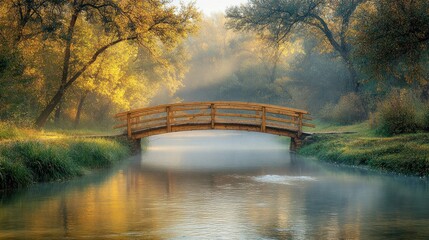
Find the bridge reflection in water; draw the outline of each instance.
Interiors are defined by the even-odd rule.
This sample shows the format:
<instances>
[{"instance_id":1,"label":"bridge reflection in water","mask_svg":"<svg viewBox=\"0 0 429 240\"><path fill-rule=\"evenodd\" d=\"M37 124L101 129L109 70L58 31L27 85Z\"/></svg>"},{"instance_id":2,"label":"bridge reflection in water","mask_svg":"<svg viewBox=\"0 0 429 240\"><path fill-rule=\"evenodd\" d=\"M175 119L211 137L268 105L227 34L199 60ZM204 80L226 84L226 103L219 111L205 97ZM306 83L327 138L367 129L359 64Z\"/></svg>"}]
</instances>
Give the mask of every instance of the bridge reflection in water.
<instances>
[{"instance_id":1,"label":"bridge reflection in water","mask_svg":"<svg viewBox=\"0 0 429 240\"><path fill-rule=\"evenodd\" d=\"M187 103L170 104L138 109L116 114L115 117L121 123L115 126L115 129L124 129L128 138L136 140L146 137L156 135L173 132L200 130L238 130L255 132L259 132L283 136L287 136L291 138L291 149L294 150L300 146L302 141L308 134L303 131L303 127L313 127L315 126L304 121L311 120L307 111L303 110L273 105L255 103L235 102L193 102Z\"/></svg>"}]
</instances>

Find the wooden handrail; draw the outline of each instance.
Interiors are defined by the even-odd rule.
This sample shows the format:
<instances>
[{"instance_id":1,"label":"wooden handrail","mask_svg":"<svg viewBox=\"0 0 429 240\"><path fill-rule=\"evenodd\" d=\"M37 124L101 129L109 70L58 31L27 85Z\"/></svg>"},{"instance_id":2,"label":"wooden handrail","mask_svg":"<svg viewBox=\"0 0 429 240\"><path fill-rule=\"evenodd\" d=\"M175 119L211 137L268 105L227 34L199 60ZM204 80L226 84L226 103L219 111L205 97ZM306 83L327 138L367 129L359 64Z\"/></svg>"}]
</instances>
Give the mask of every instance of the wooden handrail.
<instances>
[{"instance_id":1,"label":"wooden handrail","mask_svg":"<svg viewBox=\"0 0 429 240\"><path fill-rule=\"evenodd\" d=\"M214 129L251 129L254 131L266 132L270 129L282 130L294 133L299 137L302 133L303 126L313 127L314 125L304 122L304 120L311 120L307 111L303 110L267 104L239 102L231 102L217 101L215 102L199 102L168 104L133 110L116 114L115 117L120 123L114 128L126 128L126 132L129 138L134 138L136 134L146 131L164 129L163 132L169 132L176 131L180 126L180 131L199 129Z\"/></svg>"},{"instance_id":2,"label":"wooden handrail","mask_svg":"<svg viewBox=\"0 0 429 240\"><path fill-rule=\"evenodd\" d=\"M168 106L175 108L176 107L189 107L195 109L195 107L200 106L200 107L205 106L210 109L211 103L220 107L218 108L224 107L228 107L228 106L232 107L236 106L241 107L260 107L260 108L264 107L286 111L294 112L298 113L309 114L307 111L299 109L285 107L274 105L257 103L245 102L236 102L232 101L230 102L218 101L213 102L191 102L185 103L167 104L149 107L132 110L126 112L122 112L115 115L115 118L122 116L126 116L129 112L133 113L137 113L151 111L158 109L166 108Z\"/></svg>"}]
</instances>

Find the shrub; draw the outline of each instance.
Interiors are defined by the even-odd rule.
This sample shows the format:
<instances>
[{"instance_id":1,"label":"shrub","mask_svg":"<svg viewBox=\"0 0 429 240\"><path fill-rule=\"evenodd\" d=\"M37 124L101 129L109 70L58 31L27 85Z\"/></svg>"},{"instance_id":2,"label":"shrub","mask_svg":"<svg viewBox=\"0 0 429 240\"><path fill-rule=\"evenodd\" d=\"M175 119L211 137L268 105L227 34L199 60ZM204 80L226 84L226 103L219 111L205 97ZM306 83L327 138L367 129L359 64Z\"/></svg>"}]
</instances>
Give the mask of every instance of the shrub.
<instances>
[{"instance_id":1,"label":"shrub","mask_svg":"<svg viewBox=\"0 0 429 240\"><path fill-rule=\"evenodd\" d=\"M403 90L392 90L392 91L387 97L387 98L378 105L377 117L378 125L376 129L377 133L388 136L405 133L415 133L418 129L419 125L413 97L411 93L407 91Z\"/></svg>"},{"instance_id":2,"label":"shrub","mask_svg":"<svg viewBox=\"0 0 429 240\"><path fill-rule=\"evenodd\" d=\"M361 97L355 93L349 93L349 94L342 96L339 101L336 105L329 103L323 107L320 113L322 119L329 121L334 122L341 124L349 124L358 122L364 120L366 117L366 113Z\"/></svg>"}]
</instances>

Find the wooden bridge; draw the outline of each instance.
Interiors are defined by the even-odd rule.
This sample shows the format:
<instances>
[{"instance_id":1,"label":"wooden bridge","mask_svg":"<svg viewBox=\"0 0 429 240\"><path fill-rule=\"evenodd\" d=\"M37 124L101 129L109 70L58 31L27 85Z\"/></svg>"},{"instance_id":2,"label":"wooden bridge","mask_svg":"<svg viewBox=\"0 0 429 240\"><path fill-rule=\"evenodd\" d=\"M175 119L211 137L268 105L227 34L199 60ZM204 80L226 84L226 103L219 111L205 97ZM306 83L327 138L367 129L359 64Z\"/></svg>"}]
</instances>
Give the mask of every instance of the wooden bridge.
<instances>
[{"instance_id":1,"label":"wooden bridge","mask_svg":"<svg viewBox=\"0 0 429 240\"><path fill-rule=\"evenodd\" d=\"M120 123L113 128L118 129L122 129L129 139L137 140L149 136L173 132L197 130L238 130L267 133L283 136L287 136L291 138L291 150L294 150L300 146L303 139L307 134L303 132L303 126L312 127L315 126L304 121L311 120L307 111L279 106L265 104L238 102L192 102L186 103L170 104L138 109L116 114L115 117Z\"/></svg>"}]
</instances>

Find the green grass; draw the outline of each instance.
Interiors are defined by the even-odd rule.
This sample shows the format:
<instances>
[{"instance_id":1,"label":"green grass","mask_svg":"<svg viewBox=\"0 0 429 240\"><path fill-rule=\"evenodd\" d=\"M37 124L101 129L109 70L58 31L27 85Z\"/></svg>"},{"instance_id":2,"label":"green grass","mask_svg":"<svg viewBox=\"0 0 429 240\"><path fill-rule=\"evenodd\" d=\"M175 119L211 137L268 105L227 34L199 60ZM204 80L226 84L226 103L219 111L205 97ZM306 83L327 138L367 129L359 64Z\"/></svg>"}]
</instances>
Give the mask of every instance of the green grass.
<instances>
[{"instance_id":1,"label":"green grass","mask_svg":"<svg viewBox=\"0 0 429 240\"><path fill-rule=\"evenodd\" d=\"M41 182L60 181L83 175L85 173L94 169L105 168L130 155L129 147L122 143L112 140L91 138L86 139L82 138L57 138L59 139L39 140L23 140L7 141L0 145L0 189L12 189L26 186L32 183Z\"/></svg>"},{"instance_id":2,"label":"green grass","mask_svg":"<svg viewBox=\"0 0 429 240\"><path fill-rule=\"evenodd\" d=\"M321 124L315 132L334 131L354 131L358 133L352 134L318 135L314 136L314 142L304 146L299 150L300 155L313 156L324 161L350 165L363 166L383 171L392 172L409 175L424 176L429 176L429 133L422 133L398 135L393 137L380 137L375 134L374 131L370 130L367 123L363 123L349 126L338 126L326 124Z\"/></svg>"},{"instance_id":3,"label":"green grass","mask_svg":"<svg viewBox=\"0 0 429 240\"><path fill-rule=\"evenodd\" d=\"M313 120L315 121L311 121L312 124L316 125L316 128L310 128L306 127L305 126L304 131L309 132L313 132L317 133L324 132L355 132L360 134L371 135L375 135L375 131L370 129L370 127L368 121L351 125L344 125L333 123L328 123L328 122Z\"/></svg>"},{"instance_id":4,"label":"green grass","mask_svg":"<svg viewBox=\"0 0 429 240\"><path fill-rule=\"evenodd\" d=\"M114 134L119 132L113 130L89 129L70 129L50 128L43 130L38 130L31 128L17 127L11 123L5 122L0 122L0 144L2 142L9 141L26 140L30 138L40 140L51 140L66 139L71 137L82 136L106 136Z\"/></svg>"},{"instance_id":5,"label":"green grass","mask_svg":"<svg viewBox=\"0 0 429 240\"><path fill-rule=\"evenodd\" d=\"M0 140L7 139L17 138L20 134L19 129L15 127L12 125L8 123L2 122L0 122Z\"/></svg>"}]
</instances>

